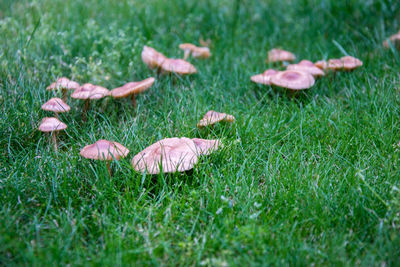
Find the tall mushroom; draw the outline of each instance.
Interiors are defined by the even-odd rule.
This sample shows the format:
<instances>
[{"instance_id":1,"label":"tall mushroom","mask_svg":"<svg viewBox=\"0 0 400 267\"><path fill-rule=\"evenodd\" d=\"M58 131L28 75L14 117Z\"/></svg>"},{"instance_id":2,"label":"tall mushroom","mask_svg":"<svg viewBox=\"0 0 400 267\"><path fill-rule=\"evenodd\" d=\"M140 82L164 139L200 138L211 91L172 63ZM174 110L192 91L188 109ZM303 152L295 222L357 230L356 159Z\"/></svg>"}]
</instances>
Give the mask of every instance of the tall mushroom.
<instances>
[{"instance_id":1,"label":"tall mushroom","mask_svg":"<svg viewBox=\"0 0 400 267\"><path fill-rule=\"evenodd\" d=\"M61 113L70 111L70 108L62 99L58 98L51 98L51 99L42 105L41 108L46 111L50 111L55 113L56 117L58 117L58 113Z\"/></svg>"},{"instance_id":2,"label":"tall mushroom","mask_svg":"<svg viewBox=\"0 0 400 267\"><path fill-rule=\"evenodd\" d=\"M267 85L270 85L270 81L271 77L277 73L279 72L273 69L269 69L264 72L264 73L251 76L251 81L255 82L256 83Z\"/></svg>"},{"instance_id":3,"label":"tall mushroom","mask_svg":"<svg viewBox=\"0 0 400 267\"><path fill-rule=\"evenodd\" d=\"M111 177L110 161L114 159L119 160L120 158L124 158L128 155L129 151L127 148L120 144L121 143L105 140L99 140L94 143L86 146L80 151L80 155L85 158L90 159L106 161L107 163L107 169Z\"/></svg>"},{"instance_id":4,"label":"tall mushroom","mask_svg":"<svg viewBox=\"0 0 400 267\"><path fill-rule=\"evenodd\" d=\"M89 108L90 104L90 100L93 100L100 99L110 94L110 91L106 88L88 83L86 83L76 90L71 94L71 97L75 99L80 99L85 100L85 105L83 111L83 119L86 119L86 113Z\"/></svg>"},{"instance_id":5,"label":"tall mushroom","mask_svg":"<svg viewBox=\"0 0 400 267\"><path fill-rule=\"evenodd\" d=\"M188 43L184 43L179 45L179 48L183 50L184 52L184 58L182 59L186 60L190 55L191 53L194 58L200 58L205 59L210 57L211 56L210 49L207 47L197 47L196 45Z\"/></svg>"},{"instance_id":6,"label":"tall mushroom","mask_svg":"<svg viewBox=\"0 0 400 267\"><path fill-rule=\"evenodd\" d=\"M133 105L135 109L137 105L136 100L136 95L143 92L147 90L154 84L155 80L153 77L151 77L144 80L137 82L130 82L120 87L113 89L110 93L113 98L124 98L130 96L131 96L132 105Z\"/></svg>"},{"instance_id":7,"label":"tall mushroom","mask_svg":"<svg viewBox=\"0 0 400 267\"><path fill-rule=\"evenodd\" d=\"M277 62L281 62L292 61L296 59L295 55L292 53L288 51L280 49L273 49L268 52L268 57L267 62L271 62L272 63Z\"/></svg>"},{"instance_id":8,"label":"tall mushroom","mask_svg":"<svg viewBox=\"0 0 400 267\"><path fill-rule=\"evenodd\" d=\"M307 72L316 77L324 76L325 74L321 69L315 66L313 62L307 60L303 60L296 64L292 64L287 66L287 70L294 70Z\"/></svg>"},{"instance_id":9,"label":"tall mushroom","mask_svg":"<svg viewBox=\"0 0 400 267\"><path fill-rule=\"evenodd\" d=\"M56 135L58 131L65 130L67 127L67 125L56 118L52 117L46 117L42 119L41 123L38 128L40 131L45 132L51 133L52 140L54 147L54 148L56 152L58 148L57 145L57 139Z\"/></svg>"},{"instance_id":10,"label":"tall mushroom","mask_svg":"<svg viewBox=\"0 0 400 267\"><path fill-rule=\"evenodd\" d=\"M200 127L205 127L210 125L214 125L215 123L222 122L233 122L235 121L235 117L231 115L224 113L217 112L213 110L211 110L207 112L202 119L198 122L197 127L202 128Z\"/></svg>"},{"instance_id":11,"label":"tall mushroom","mask_svg":"<svg viewBox=\"0 0 400 267\"><path fill-rule=\"evenodd\" d=\"M196 152L198 148L195 143L191 139L183 137L184 138L167 138L159 141L151 145L136 155L132 160L132 164L135 170L142 172L147 172L149 174L158 174L161 172L166 173L183 172L192 169L194 165L198 162L198 153Z\"/></svg>"},{"instance_id":12,"label":"tall mushroom","mask_svg":"<svg viewBox=\"0 0 400 267\"><path fill-rule=\"evenodd\" d=\"M67 90L75 90L79 88L80 87L79 83L76 82L68 79L69 78L64 77L60 77L62 78L57 79L57 81L53 83L46 88L48 90L54 90L61 89L62 91L62 97L63 101L66 101L67 99Z\"/></svg>"},{"instance_id":13,"label":"tall mushroom","mask_svg":"<svg viewBox=\"0 0 400 267\"><path fill-rule=\"evenodd\" d=\"M315 82L314 78L310 73L302 71L286 70L287 71L282 71L275 75L271 77L271 84L276 86L281 87L292 90L302 90L307 89L313 86Z\"/></svg>"}]
</instances>

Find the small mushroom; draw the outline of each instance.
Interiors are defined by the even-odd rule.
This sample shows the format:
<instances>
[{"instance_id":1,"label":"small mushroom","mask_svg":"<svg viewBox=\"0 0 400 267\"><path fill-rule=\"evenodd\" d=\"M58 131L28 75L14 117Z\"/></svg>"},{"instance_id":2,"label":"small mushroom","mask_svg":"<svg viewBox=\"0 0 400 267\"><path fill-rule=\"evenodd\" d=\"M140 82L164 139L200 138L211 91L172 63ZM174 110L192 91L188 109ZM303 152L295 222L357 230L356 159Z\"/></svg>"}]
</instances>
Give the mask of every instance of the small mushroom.
<instances>
[{"instance_id":1,"label":"small mushroom","mask_svg":"<svg viewBox=\"0 0 400 267\"><path fill-rule=\"evenodd\" d=\"M131 96L132 105L133 105L135 109L137 105L136 100L136 95L143 92L147 90L154 84L155 80L152 76L142 81L136 82L130 82L126 84L121 87L116 88L112 90L111 91L111 96L114 98L122 98L126 97Z\"/></svg>"},{"instance_id":2,"label":"small mushroom","mask_svg":"<svg viewBox=\"0 0 400 267\"><path fill-rule=\"evenodd\" d=\"M183 137L184 138L168 138L158 141L133 157L132 162L134 169L140 172L147 172L149 174L158 174L161 172L166 173L183 172L192 169L194 165L198 162L198 156L197 152L198 148L195 143L191 139Z\"/></svg>"},{"instance_id":3,"label":"small mushroom","mask_svg":"<svg viewBox=\"0 0 400 267\"><path fill-rule=\"evenodd\" d=\"M129 151L127 148L120 144L121 143L105 140L98 140L93 144L87 145L80 151L80 155L85 158L90 159L98 160L107 161L107 169L111 177L110 162L112 159L119 160L120 158L124 158L128 155Z\"/></svg>"},{"instance_id":4,"label":"small mushroom","mask_svg":"<svg viewBox=\"0 0 400 267\"><path fill-rule=\"evenodd\" d=\"M280 87L286 88L292 90L302 90L307 89L313 86L315 82L314 78L310 73L302 71L286 70L287 71L282 71L275 75L271 77L271 84Z\"/></svg>"},{"instance_id":5,"label":"small mushroom","mask_svg":"<svg viewBox=\"0 0 400 267\"><path fill-rule=\"evenodd\" d=\"M167 59L164 55L153 48L152 47L144 46L141 56L143 61L148 67L152 69L156 68L160 68L163 62Z\"/></svg>"},{"instance_id":6,"label":"small mushroom","mask_svg":"<svg viewBox=\"0 0 400 267\"><path fill-rule=\"evenodd\" d=\"M340 59L343 63L343 69L348 71L353 70L363 65L363 62L360 60L354 57L350 56L345 56Z\"/></svg>"},{"instance_id":7,"label":"small mushroom","mask_svg":"<svg viewBox=\"0 0 400 267\"><path fill-rule=\"evenodd\" d=\"M292 64L287 66L287 70L295 70L307 72L316 77L324 76L325 74L321 69L317 67L310 61L306 60L302 60L297 64Z\"/></svg>"},{"instance_id":8,"label":"small mushroom","mask_svg":"<svg viewBox=\"0 0 400 267\"><path fill-rule=\"evenodd\" d=\"M53 90L62 89L62 95L63 101L66 101L67 99L67 90L75 90L79 88L80 87L79 83L76 82L68 79L69 78L64 77L60 77L62 78L57 79L57 81L53 83L45 89L49 90Z\"/></svg>"},{"instance_id":9,"label":"small mushroom","mask_svg":"<svg viewBox=\"0 0 400 267\"><path fill-rule=\"evenodd\" d=\"M326 70L328 65L328 62L324 60L321 60L316 62L313 64L317 67L322 70Z\"/></svg>"},{"instance_id":10,"label":"small mushroom","mask_svg":"<svg viewBox=\"0 0 400 267\"><path fill-rule=\"evenodd\" d=\"M200 58L205 59L210 57L211 56L210 49L207 47L198 47L195 45L188 43L183 43L185 44L180 44L179 47L181 49L184 51L184 58L182 59L186 60L190 55L191 53L194 58Z\"/></svg>"},{"instance_id":11,"label":"small mushroom","mask_svg":"<svg viewBox=\"0 0 400 267\"><path fill-rule=\"evenodd\" d=\"M196 68L193 65L186 61L182 59L172 59L168 58L162 63L161 68L161 70L166 73L175 73L180 75L184 75L193 74L197 72Z\"/></svg>"},{"instance_id":12,"label":"small mushroom","mask_svg":"<svg viewBox=\"0 0 400 267\"><path fill-rule=\"evenodd\" d=\"M71 94L71 97L75 99L80 99L85 100L85 105L83 111L83 117L85 120L86 116L86 113L89 108L90 104L90 100L93 100L100 99L110 94L110 91L106 88L88 83L86 83L80 87Z\"/></svg>"},{"instance_id":13,"label":"small mushroom","mask_svg":"<svg viewBox=\"0 0 400 267\"><path fill-rule=\"evenodd\" d=\"M67 125L56 118L54 117L46 117L42 119L41 123L38 128L39 130L43 132L47 132L51 133L53 143L55 151L57 151L58 147L57 146L57 139L56 135L58 131L65 130L67 127Z\"/></svg>"},{"instance_id":14,"label":"small mushroom","mask_svg":"<svg viewBox=\"0 0 400 267\"><path fill-rule=\"evenodd\" d=\"M296 59L295 55L292 53L291 52L280 49L273 49L268 52L268 58L267 62L277 62L288 61L292 61Z\"/></svg>"},{"instance_id":15,"label":"small mushroom","mask_svg":"<svg viewBox=\"0 0 400 267\"><path fill-rule=\"evenodd\" d=\"M400 49L400 30L399 32L389 37L389 39L392 44L396 49ZM389 42L390 41L386 40L383 42L383 46L386 48L387 48L391 47L389 46Z\"/></svg>"},{"instance_id":16,"label":"small mushroom","mask_svg":"<svg viewBox=\"0 0 400 267\"><path fill-rule=\"evenodd\" d=\"M224 113L217 112L212 110L211 110L207 112L202 119L198 122L197 127L202 128L200 127L205 127L210 125L214 125L215 123L222 122L233 122L235 121L235 117L231 115Z\"/></svg>"},{"instance_id":17,"label":"small mushroom","mask_svg":"<svg viewBox=\"0 0 400 267\"><path fill-rule=\"evenodd\" d=\"M62 99L58 98L52 98L40 107L46 111L50 111L55 113L56 117L58 117L58 113L61 113L70 111L70 106L65 103Z\"/></svg>"},{"instance_id":18,"label":"small mushroom","mask_svg":"<svg viewBox=\"0 0 400 267\"><path fill-rule=\"evenodd\" d=\"M270 81L271 77L277 73L279 72L273 69L269 69L264 72L264 73L251 76L251 81L261 84L270 85Z\"/></svg>"},{"instance_id":19,"label":"small mushroom","mask_svg":"<svg viewBox=\"0 0 400 267\"><path fill-rule=\"evenodd\" d=\"M328 62L327 68L328 70L337 71L342 70L344 66L343 61L339 59L329 59Z\"/></svg>"},{"instance_id":20,"label":"small mushroom","mask_svg":"<svg viewBox=\"0 0 400 267\"><path fill-rule=\"evenodd\" d=\"M208 155L215 151L220 147L222 147L222 142L221 144L220 140L212 140L196 138L193 138L192 141L194 142L198 149L199 154L202 155Z\"/></svg>"}]
</instances>

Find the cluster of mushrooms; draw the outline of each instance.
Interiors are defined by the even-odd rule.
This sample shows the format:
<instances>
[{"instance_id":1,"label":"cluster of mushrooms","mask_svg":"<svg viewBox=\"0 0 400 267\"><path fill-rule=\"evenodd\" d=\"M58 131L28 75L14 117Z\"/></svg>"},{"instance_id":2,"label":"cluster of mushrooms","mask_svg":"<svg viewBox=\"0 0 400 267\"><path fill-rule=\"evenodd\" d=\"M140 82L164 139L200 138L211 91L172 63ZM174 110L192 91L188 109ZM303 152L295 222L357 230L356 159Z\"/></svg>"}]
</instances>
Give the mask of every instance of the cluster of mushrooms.
<instances>
[{"instance_id":1,"label":"cluster of mushrooms","mask_svg":"<svg viewBox=\"0 0 400 267\"><path fill-rule=\"evenodd\" d=\"M261 84L275 86L295 91L307 89L311 88L315 83L315 78L324 76L326 72L332 72L344 70L345 71L351 71L363 65L362 61L352 56L346 56L339 59L330 59L327 61L322 60L314 63L308 60L302 60L295 64L286 64L289 62L296 60L296 56L291 52L280 49L273 49L268 52L267 63L285 63L287 70L281 71L273 69L269 69L260 74L255 75L251 77L251 81Z\"/></svg>"},{"instance_id":2,"label":"cluster of mushrooms","mask_svg":"<svg viewBox=\"0 0 400 267\"><path fill-rule=\"evenodd\" d=\"M134 169L140 172L150 174L182 172L192 169L201 156L210 154L222 146L220 140L211 140L196 138L191 139L186 137L178 138L174 137L163 139L151 145L133 157L132 162ZM114 98L131 98L132 104L136 108L136 95L149 89L155 83L155 78L151 77L138 82L130 82L120 87L110 90L106 88L88 83L82 85L63 76L46 88L49 90L62 90L62 98L54 97L41 106L43 110L55 113L55 117L45 117L39 126L40 131L50 133L55 150L57 151L57 132L65 130L68 126L58 119L58 113L67 112L71 110L70 106L66 103L68 96L68 90L73 91L70 98L85 100L83 112L84 117L90 105L90 101L110 96ZM168 58L153 48L144 45L142 53L142 61L152 69L156 68L163 73L173 73L181 75L192 74L197 72L196 68L185 60L191 55L195 58L207 58L211 55L208 47L198 47L192 44L183 44L179 46L184 52L184 59L178 59ZM86 146L79 152L82 157L89 159L106 161L109 174L111 175L110 161L125 158L129 153L129 149L116 141L99 140L92 144ZM231 115L211 110L207 112L197 125L200 128L210 126L220 122L232 122L236 119Z\"/></svg>"},{"instance_id":3,"label":"cluster of mushrooms","mask_svg":"<svg viewBox=\"0 0 400 267\"><path fill-rule=\"evenodd\" d=\"M152 174L182 172L191 170L198 161L201 156L210 154L222 146L221 141L196 138L174 137L160 140L146 148L133 157L131 162L134 169L142 173ZM67 125L58 119L58 113L67 112L72 108L67 104L68 90L72 91L71 98L84 100L83 116L84 120L91 101L110 96L114 98L130 98L134 107L136 108L136 95L145 91L152 87L155 82L155 78L151 77L141 81L128 83L112 90L88 83L82 85L63 76L46 88L49 90L62 90L62 98L54 97L41 106L43 110L56 113L54 117L45 117L38 128L41 132L50 132L55 151L57 148L57 132L67 129ZM273 49L268 52L267 63L282 63L287 69L282 71L271 69L251 77L251 81L261 84L280 87L295 91L307 89L313 86L316 78L324 76L327 72L346 71L351 71L363 65L362 61L352 56L346 56L339 59L320 60L314 63L308 60L302 60L295 64L287 64L297 59L293 53L280 49ZM201 40L202 47L187 43L178 46L184 53L183 59L169 58L152 47L144 46L141 56L143 61L149 68L154 69L163 74L187 75L196 73L198 69L186 60L190 57L205 59L211 56L210 49L206 46L210 43ZM106 161L108 171L111 176L110 161L125 158L129 153L129 149L116 141L99 140L93 144L85 146L80 152L81 156L89 159ZM231 115L210 110L204 116L197 124L199 128L211 126L220 122L234 122L235 118ZM382 44L385 48L394 47L400 49L400 31Z\"/></svg>"}]
</instances>

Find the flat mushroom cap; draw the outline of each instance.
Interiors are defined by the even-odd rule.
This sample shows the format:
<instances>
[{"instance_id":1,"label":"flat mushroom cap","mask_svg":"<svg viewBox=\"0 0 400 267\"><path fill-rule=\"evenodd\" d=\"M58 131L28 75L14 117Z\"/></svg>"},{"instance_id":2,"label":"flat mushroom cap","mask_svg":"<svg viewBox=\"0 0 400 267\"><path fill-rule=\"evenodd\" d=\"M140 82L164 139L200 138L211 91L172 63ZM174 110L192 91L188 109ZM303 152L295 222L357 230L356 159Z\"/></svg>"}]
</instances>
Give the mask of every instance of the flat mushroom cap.
<instances>
[{"instance_id":1,"label":"flat mushroom cap","mask_svg":"<svg viewBox=\"0 0 400 267\"><path fill-rule=\"evenodd\" d=\"M162 166L162 172L165 173L181 172L189 170L198 162L198 157L196 152L198 149L194 142L191 139L183 137L184 138L168 138L158 141L133 157L132 162L134 169L140 172L144 172L147 170L147 174L157 174L161 172L160 165Z\"/></svg>"},{"instance_id":2,"label":"flat mushroom cap","mask_svg":"<svg viewBox=\"0 0 400 267\"><path fill-rule=\"evenodd\" d=\"M155 78L151 77L144 80L137 82L130 82L120 87L114 89L110 92L112 97L117 98L123 98L133 94L138 94L143 92L150 88L154 83L155 82Z\"/></svg>"},{"instance_id":3,"label":"flat mushroom cap","mask_svg":"<svg viewBox=\"0 0 400 267\"><path fill-rule=\"evenodd\" d=\"M235 121L235 117L231 115L224 113L217 112L212 110L209 110L199 122L197 125L197 127L205 127L209 125L212 125L218 122L224 121L229 122L233 122Z\"/></svg>"},{"instance_id":4,"label":"flat mushroom cap","mask_svg":"<svg viewBox=\"0 0 400 267\"><path fill-rule=\"evenodd\" d=\"M105 140L98 140L93 144L85 146L80 152L80 155L85 158L99 160L104 160L109 161L114 159L118 160L122 158L126 157L129 152L129 150L119 143Z\"/></svg>"},{"instance_id":5,"label":"flat mushroom cap","mask_svg":"<svg viewBox=\"0 0 400 267\"><path fill-rule=\"evenodd\" d=\"M106 88L88 83L86 83L76 90L71 94L71 97L77 99L100 99L110 94L110 91Z\"/></svg>"},{"instance_id":6,"label":"flat mushroom cap","mask_svg":"<svg viewBox=\"0 0 400 267\"><path fill-rule=\"evenodd\" d=\"M314 65L320 69L323 70L327 69L328 64L327 61L323 60L321 60L314 63Z\"/></svg>"},{"instance_id":7,"label":"flat mushroom cap","mask_svg":"<svg viewBox=\"0 0 400 267\"><path fill-rule=\"evenodd\" d=\"M61 113L70 111L70 106L65 103L62 99L58 98L52 98L40 107L42 108L42 109L47 111L51 111L57 113Z\"/></svg>"},{"instance_id":8,"label":"flat mushroom cap","mask_svg":"<svg viewBox=\"0 0 400 267\"><path fill-rule=\"evenodd\" d=\"M315 81L314 77L310 74L306 72L302 71L286 70L287 71L282 71L275 75L271 78L271 83L276 86L285 88L293 90L300 90L307 89L313 86L315 82Z\"/></svg>"},{"instance_id":9,"label":"flat mushroom cap","mask_svg":"<svg viewBox=\"0 0 400 267\"><path fill-rule=\"evenodd\" d=\"M294 54L288 51L287 51L280 49L273 49L268 52L268 60L266 61L271 62L288 61L292 61L296 58Z\"/></svg>"},{"instance_id":10,"label":"flat mushroom cap","mask_svg":"<svg viewBox=\"0 0 400 267\"><path fill-rule=\"evenodd\" d=\"M53 83L45 89L50 90L52 90L62 88L60 89L74 90L78 89L80 87L79 83L76 82L68 79L69 78L64 77L60 77L62 78L57 79L57 81Z\"/></svg>"},{"instance_id":11,"label":"flat mushroom cap","mask_svg":"<svg viewBox=\"0 0 400 267\"><path fill-rule=\"evenodd\" d=\"M38 128L40 131L45 132L50 132L63 130L67 128L67 125L56 118L52 117L46 117L42 119L41 123Z\"/></svg>"},{"instance_id":12,"label":"flat mushroom cap","mask_svg":"<svg viewBox=\"0 0 400 267\"><path fill-rule=\"evenodd\" d=\"M186 61L182 59L170 59L168 58L162 63L161 68L162 70L169 73L176 73L181 75L192 74L197 72L196 68L193 65Z\"/></svg>"},{"instance_id":13,"label":"flat mushroom cap","mask_svg":"<svg viewBox=\"0 0 400 267\"><path fill-rule=\"evenodd\" d=\"M340 59L343 63L343 68L346 70L352 70L357 68L363 65L363 62L360 60L354 57L350 56L345 56Z\"/></svg>"},{"instance_id":14,"label":"flat mushroom cap","mask_svg":"<svg viewBox=\"0 0 400 267\"><path fill-rule=\"evenodd\" d=\"M144 46L141 56L142 57L142 61L150 68L156 68L161 67L162 63L167 59L163 54L157 51L153 48L152 47Z\"/></svg>"},{"instance_id":15,"label":"flat mushroom cap","mask_svg":"<svg viewBox=\"0 0 400 267\"><path fill-rule=\"evenodd\" d=\"M268 85L272 84L270 82L271 77L277 73L279 72L273 69L269 69L264 72L264 73L251 76L251 81L262 84Z\"/></svg>"},{"instance_id":16,"label":"flat mushroom cap","mask_svg":"<svg viewBox=\"0 0 400 267\"><path fill-rule=\"evenodd\" d=\"M197 147L197 151L199 155L208 155L215 151L220 147L222 147L222 142L221 144L220 140L210 140L197 138L193 138L192 140L195 144Z\"/></svg>"},{"instance_id":17,"label":"flat mushroom cap","mask_svg":"<svg viewBox=\"0 0 400 267\"><path fill-rule=\"evenodd\" d=\"M306 60L302 60L297 64L292 64L287 66L287 70L295 70L307 72L314 76L315 77L322 76L326 75L325 74L321 69L317 67L310 61Z\"/></svg>"}]
</instances>

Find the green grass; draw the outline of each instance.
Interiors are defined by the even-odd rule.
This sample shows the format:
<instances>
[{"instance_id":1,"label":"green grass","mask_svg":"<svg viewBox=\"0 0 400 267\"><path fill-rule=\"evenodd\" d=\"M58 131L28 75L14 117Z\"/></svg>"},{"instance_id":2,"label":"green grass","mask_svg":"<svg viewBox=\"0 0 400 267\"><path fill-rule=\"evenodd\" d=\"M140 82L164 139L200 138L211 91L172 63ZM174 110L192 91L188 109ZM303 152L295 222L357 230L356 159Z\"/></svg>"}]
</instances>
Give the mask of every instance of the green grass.
<instances>
[{"instance_id":1,"label":"green grass","mask_svg":"<svg viewBox=\"0 0 400 267\"><path fill-rule=\"evenodd\" d=\"M130 1L60 0L24 1L0 0L0 265L151 265L175 265L233 266L237 265L354 266L397 266L400 261L400 109L400 54L393 50L384 50L381 45L383 40L400 29L400 2L392 0L269 0L222 0ZM60 151L54 153L49 137L37 130L40 119L51 114L41 110L40 106L55 94L44 89L59 76L67 76L81 83L90 82L110 88L155 75L157 83L146 93L139 96L137 115L127 100L115 101L111 99L96 101L89 112L87 123L81 120L82 102L69 99L72 111L60 117L69 127L60 137ZM282 90L256 85L250 82L250 76L270 67L264 62L268 49L281 47L295 53L299 59L315 60L351 55L362 59L365 66L351 73L338 73L319 80L314 87L293 98ZM134 155L161 138L174 137L220 138L224 144L223 150L201 160L191 173L147 177L135 172L129 163ZM143 45L151 45L172 58L184 55L178 48L180 42L198 43L200 37L212 39L211 60L191 60L198 69L198 74L189 77L159 76L142 63L140 56ZM105 163L86 160L79 156L80 148L99 139L116 140L131 150L127 159L112 163L113 177L109 177ZM232 125L221 125L209 130L196 130L196 122L210 109L233 114L238 120Z\"/></svg>"}]
</instances>

